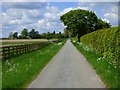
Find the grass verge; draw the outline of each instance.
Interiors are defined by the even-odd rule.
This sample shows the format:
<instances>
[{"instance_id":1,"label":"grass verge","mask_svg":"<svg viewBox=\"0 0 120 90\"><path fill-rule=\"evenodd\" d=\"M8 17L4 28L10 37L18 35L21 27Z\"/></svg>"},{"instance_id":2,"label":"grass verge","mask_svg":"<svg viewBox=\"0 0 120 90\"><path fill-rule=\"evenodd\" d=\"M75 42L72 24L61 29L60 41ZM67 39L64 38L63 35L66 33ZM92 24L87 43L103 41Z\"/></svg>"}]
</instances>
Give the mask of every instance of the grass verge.
<instances>
[{"instance_id":1,"label":"grass verge","mask_svg":"<svg viewBox=\"0 0 120 90\"><path fill-rule=\"evenodd\" d=\"M14 58L2 62L2 88L21 88L26 87L27 84L34 79L45 66L53 57L56 53L60 50L64 43L60 44L56 43L57 44L52 44L44 47L39 50L34 51L32 52L26 53Z\"/></svg>"},{"instance_id":2,"label":"grass verge","mask_svg":"<svg viewBox=\"0 0 120 90\"><path fill-rule=\"evenodd\" d=\"M92 65L93 69L95 69L97 74L99 75L102 81L106 84L107 88L110 88L111 90L115 90L113 89L118 90L119 88L119 83L118 79L119 79L118 73L118 69L114 67L112 67L114 66L110 63L106 61L109 61L104 58L100 57L100 55L98 55L88 49L84 48L86 47L80 43L73 42L74 46L81 52L91 65Z\"/></svg>"}]
</instances>

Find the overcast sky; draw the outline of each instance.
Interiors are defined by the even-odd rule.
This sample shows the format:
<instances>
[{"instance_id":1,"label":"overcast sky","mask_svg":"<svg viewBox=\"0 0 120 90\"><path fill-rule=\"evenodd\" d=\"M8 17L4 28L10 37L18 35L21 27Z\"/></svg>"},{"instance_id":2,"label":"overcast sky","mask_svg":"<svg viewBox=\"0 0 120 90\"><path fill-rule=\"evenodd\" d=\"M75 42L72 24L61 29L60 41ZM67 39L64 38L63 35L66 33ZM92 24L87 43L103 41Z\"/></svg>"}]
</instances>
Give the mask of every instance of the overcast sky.
<instances>
[{"instance_id":1,"label":"overcast sky","mask_svg":"<svg viewBox=\"0 0 120 90\"><path fill-rule=\"evenodd\" d=\"M97 16L103 20L104 20L111 23L114 26L118 25L118 3L116 2L48 2L50 3L46 2L2 2L2 4L0 4L1 8L0 9L0 18L2 21L2 23L0 23L0 29L2 30L2 34L1 34L0 38L3 37L8 37L10 33L10 32L14 32L17 31L20 35L20 33L23 28L27 28L29 32L32 28L33 28L39 31L39 33L49 32L53 32L54 31L58 32L61 31L62 33L65 26L64 26L59 19L61 15L62 15L67 12L74 9L80 9L91 10L95 12ZM18 1L25 1L23 0L16 0ZM10 0L6 0L8 1ZM2 20L1 18L2 16Z\"/></svg>"}]
</instances>

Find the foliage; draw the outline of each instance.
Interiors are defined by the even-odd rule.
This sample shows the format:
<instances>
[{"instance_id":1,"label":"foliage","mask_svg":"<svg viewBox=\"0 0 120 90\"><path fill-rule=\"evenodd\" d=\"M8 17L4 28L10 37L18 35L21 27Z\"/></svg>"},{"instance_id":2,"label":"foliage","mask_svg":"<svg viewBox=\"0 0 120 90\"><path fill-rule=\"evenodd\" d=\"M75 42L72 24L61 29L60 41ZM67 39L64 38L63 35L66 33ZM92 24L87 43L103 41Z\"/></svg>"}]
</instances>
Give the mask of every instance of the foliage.
<instances>
[{"instance_id":1,"label":"foliage","mask_svg":"<svg viewBox=\"0 0 120 90\"><path fill-rule=\"evenodd\" d=\"M52 38L52 35L49 31L46 36L47 41L48 40Z\"/></svg>"},{"instance_id":2,"label":"foliage","mask_svg":"<svg viewBox=\"0 0 120 90\"><path fill-rule=\"evenodd\" d=\"M111 64L115 67L118 66L116 67L120 68L120 63L119 59L120 55L120 39L119 41L120 35L120 28L118 27L112 27L112 28L100 30L87 34L81 37L81 42L89 48L93 49L94 52L100 55L102 56L100 57L106 58L110 64Z\"/></svg>"},{"instance_id":3,"label":"foliage","mask_svg":"<svg viewBox=\"0 0 120 90\"><path fill-rule=\"evenodd\" d=\"M67 38L64 36L65 35L60 32L56 33L54 30L52 33L50 32L39 34L39 32L37 30L33 29L29 32L28 31L26 28L24 28L21 33L21 36L20 34L18 38L18 34L17 36L18 32L13 33L11 32L8 38L14 38L25 39L29 38L34 39L42 39L40 38L48 39L48 40L56 38L56 39L63 38Z\"/></svg>"},{"instance_id":4,"label":"foliage","mask_svg":"<svg viewBox=\"0 0 120 90\"><path fill-rule=\"evenodd\" d=\"M69 36L69 32L65 27L64 32L64 37L68 38Z\"/></svg>"},{"instance_id":5,"label":"foliage","mask_svg":"<svg viewBox=\"0 0 120 90\"><path fill-rule=\"evenodd\" d=\"M28 38L28 30L25 28L24 28L21 33L21 38L25 39Z\"/></svg>"},{"instance_id":6,"label":"foliage","mask_svg":"<svg viewBox=\"0 0 120 90\"><path fill-rule=\"evenodd\" d=\"M39 38L40 36L39 37L39 32L37 31L34 30L36 29L32 29L29 33L29 37L33 39Z\"/></svg>"},{"instance_id":7,"label":"foliage","mask_svg":"<svg viewBox=\"0 0 120 90\"><path fill-rule=\"evenodd\" d=\"M13 34L13 38L16 39L18 38L18 32L14 32Z\"/></svg>"},{"instance_id":8,"label":"foliage","mask_svg":"<svg viewBox=\"0 0 120 90\"><path fill-rule=\"evenodd\" d=\"M57 34L55 33L57 32L53 31L53 35Z\"/></svg>"},{"instance_id":9,"label":"foliage","mask_svg":"<svg viewBox=\"0 0 120 90\"><path fill-rule=\"evenodd\" d=\"M61 32L60 32L56 34L55 37L56 38L64 38L64 37Z\"/></svg>"},{"instance_id":10,"label":"foliage","mask_svg":"<svg viewBox=\"0 0 120 90\"><path fill-rule=\"evenodd\" d=\"M53 33L47 32L48 33L43 33L41 36L41 38L44 38L49 40L55 38L59 38L57 39L62 38L64 38L63 34L61 32L57 33L56 34L53 30Z\"/></svg>"},{"instance_id":11,"label":"foliage","mask_svg":"<svg viewBox=\"0 0 120 90\"><path fill-rule=\"evenodd\" d=\"M79 9L77 10L72 10L69 12L61 16L60 19L64 24L66 27L67 25L66 30L67 30L71 32L72 34L76 34L78 36L78 40L80 43L80 37L85 34L88 33L92 32L93 31L98 30L100 28L106 28L110 27L108 23L107 25L107 23L100 20L98 18L95 14L94 12L86 10ZM103 25L102 26L102 27L99 26Z\"/></svg>"},{"instance_id":12,"label":"foliage","mask_svg":"<svg viewBox=\"0 0 120 90\"><path fill-rule=\"evenodd\" d=\"M117 66L115 66L109 62L108 63L108 59L102 57L94 52L93 51L92 49L86 46L81 43L76 43L76 41L73 41L73 43L76 47L85 57L89 62L95 70L102 80L106 85L109 89L110 87L110 90L120 90L117 88L120 88L119 84L120 85L119 81L120 79L118 70L117 69L116 70Z\"/></svg>"}]
</instances>

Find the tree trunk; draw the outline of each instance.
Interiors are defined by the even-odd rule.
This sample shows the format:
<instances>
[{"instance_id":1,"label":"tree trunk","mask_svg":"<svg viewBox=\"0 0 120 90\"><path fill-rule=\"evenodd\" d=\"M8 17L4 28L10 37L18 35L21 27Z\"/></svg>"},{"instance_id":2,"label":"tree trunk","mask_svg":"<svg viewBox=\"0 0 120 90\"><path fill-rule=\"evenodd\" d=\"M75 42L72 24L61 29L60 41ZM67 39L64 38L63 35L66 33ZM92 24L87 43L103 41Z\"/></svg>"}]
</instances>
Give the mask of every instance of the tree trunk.
<instances>
[{"instance_id":1,"label":"tree trunk","mask_svg":"<svg viewBox=\"0 0 120 90\"><path fill-rule=\"evenodd\" d=\"M80 42L80 35L78 35L77 38L78 38L78 42Z\"/></svg>"}]
</instances>

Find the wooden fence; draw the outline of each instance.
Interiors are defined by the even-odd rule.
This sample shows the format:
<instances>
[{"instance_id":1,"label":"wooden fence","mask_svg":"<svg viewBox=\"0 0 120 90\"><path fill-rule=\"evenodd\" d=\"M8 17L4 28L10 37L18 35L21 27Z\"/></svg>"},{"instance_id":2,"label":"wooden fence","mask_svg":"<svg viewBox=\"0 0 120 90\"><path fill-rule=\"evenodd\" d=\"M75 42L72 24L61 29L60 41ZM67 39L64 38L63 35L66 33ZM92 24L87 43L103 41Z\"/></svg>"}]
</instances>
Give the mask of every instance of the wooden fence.
<instances>
[{"instance_id":1,"label":"wooden fence","mask_svg":"<svg viewBox=\"0 0 120 90\"><path fill-rule=\"evenodd\" d=\"M0 58L3 60L13 57L13 56L21 54L27 52L39 49L44 46L46 46L50 44L52 42L42 42L38 44L33 44L19 45L11 46L7 46L0 48L0 52L1 52Z\"/></svg>"}]
</instances>

